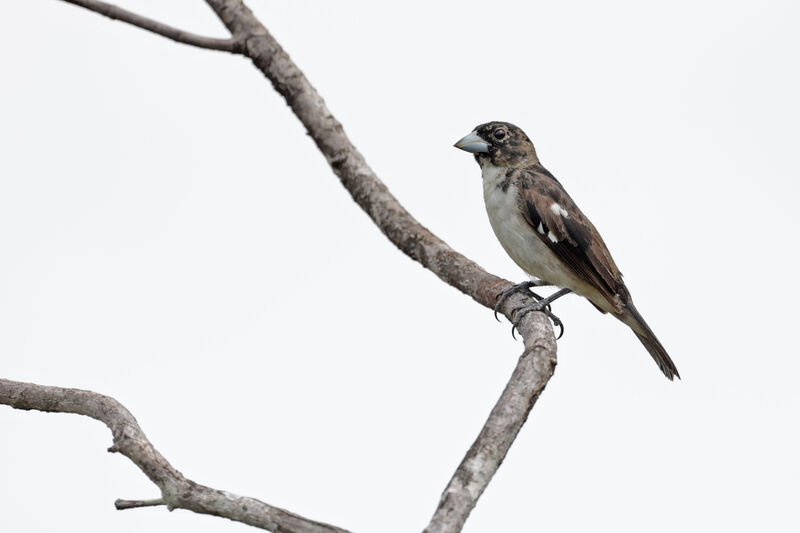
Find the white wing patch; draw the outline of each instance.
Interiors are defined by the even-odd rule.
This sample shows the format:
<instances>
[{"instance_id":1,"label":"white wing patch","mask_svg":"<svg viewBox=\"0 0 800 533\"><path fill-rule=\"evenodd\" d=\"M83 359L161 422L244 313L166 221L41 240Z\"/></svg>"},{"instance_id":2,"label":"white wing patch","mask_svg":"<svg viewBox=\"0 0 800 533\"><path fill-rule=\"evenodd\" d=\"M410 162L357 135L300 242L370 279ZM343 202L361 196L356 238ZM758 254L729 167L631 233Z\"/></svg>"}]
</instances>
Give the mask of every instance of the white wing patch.
<instances>
[{"instance_id":1,"label":"white wing patch","mask_svg":"<svg viewBox=\"0 0 800 533\"><path fill-rule=\"evenodd\" d=\"M550 209L554 214L559 215L565 218L569 218L569 213L562 207L557 203L553 203L550 207Z\"/></svg>"},{"instance_id":2,"label":"white wing patch","mask_svg":"<svg viewBox=\"0 0 800 533\"><path fill-rule=\"evenodd\" d=\"M538 227L537 230L540 234L545 234L542 222L540 222Z\"/></svg>"},{"instance_id":3,"label":"white wing patch","mask_svg":"<svg viewBox=\"0 0 800 533\"><path fill-rule=\"evenodd\" d=\"M558 242L558 238L555 236L553 232L549 232L547 236L553 243L557 243Z\"/></svg>"}]
</instances>

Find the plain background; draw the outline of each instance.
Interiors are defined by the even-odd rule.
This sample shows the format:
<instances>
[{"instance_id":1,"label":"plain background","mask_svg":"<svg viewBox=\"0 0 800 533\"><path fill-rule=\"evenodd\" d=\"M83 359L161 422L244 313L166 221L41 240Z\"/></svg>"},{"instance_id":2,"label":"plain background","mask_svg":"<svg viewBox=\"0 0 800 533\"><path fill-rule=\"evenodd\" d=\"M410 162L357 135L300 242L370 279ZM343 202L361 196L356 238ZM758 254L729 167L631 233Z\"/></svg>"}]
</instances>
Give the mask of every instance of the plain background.
<instances>
[{"instance_id":1,"label":"plain background","mask_svg":"<svg viewBox=\"0 0 800 533\"><path fill-rule=\"evenodd\" d=\"M131 409L156 447L182 472L200 483L246 495L358 532L419 532L429 520L443 488L488 415L522 351L507 325L397 251L352 202L300 125L261 73L243 58L185 46L64 3L33 0L6 4L0 23L0 376L17 380L90 389L113 396ZM800 109L798 2L317 2L250 0L250 5L315 85L382 180L423 224L493 273L518 281L525 279L494 239L483 209L479 167L451 144L479 123L497 119L518 123L535 141L541 158L602 232L642 312L668 348L684 379L669 383L628 329L574 295L557 302L556 312L567 322L556 373L464 531L798 531L800 492L796 219ZM116 512L114 498L157 498L157 490L125 457L105 453L111 434L99 423L83 417L1 409L0 414L0 529L9 532L245 531L243 524L162 508ZM123 6L191 31L224 37L226 31L202 1L121 2Z\"/></svg>"}]
</instances>

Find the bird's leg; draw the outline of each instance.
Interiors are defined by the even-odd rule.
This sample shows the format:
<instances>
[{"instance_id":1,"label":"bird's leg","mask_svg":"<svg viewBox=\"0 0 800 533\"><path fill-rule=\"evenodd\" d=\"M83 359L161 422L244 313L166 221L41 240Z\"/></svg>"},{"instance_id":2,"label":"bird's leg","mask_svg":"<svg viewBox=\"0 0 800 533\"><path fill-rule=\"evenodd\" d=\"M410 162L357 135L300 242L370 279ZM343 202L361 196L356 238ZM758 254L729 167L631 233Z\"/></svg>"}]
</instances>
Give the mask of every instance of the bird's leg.
<instances>
[{"instance_id":1,"label":"bird's leg","mask_svg":"<svg viewBox=\"0 0 800 533\"><path fill-rule=\"evenodd\" d=\"M494 307L494 316L499 323L498 313L502 305L509 297L518 292L524 291L533 296L538 302L543 298L529 289L532 287L548 286L548 283L540 281L533 281L531 280L514 285L500 292L496 298L496 303Z\"/></svg>"},{"instance_id":2,"label":"bird's leg","mask_svg":"<svg viewBox=\"0 0 800 533\"><path fill-rule=\"evenodd\" d=\"M554 293L548 297L539 299L536 303L515 309L512 314L513 321L512 332L512 336L514 336L514 330L517 329L523 317L530 312L537 311L543 312L546 315L553 321L554 325L558 326L561 330L557 340L560 339L564 332L563 324L560 319L551 313L549 309L550 304L557 299L573 291L569 289L565 288Z\"/></svg>"}]
</instances>

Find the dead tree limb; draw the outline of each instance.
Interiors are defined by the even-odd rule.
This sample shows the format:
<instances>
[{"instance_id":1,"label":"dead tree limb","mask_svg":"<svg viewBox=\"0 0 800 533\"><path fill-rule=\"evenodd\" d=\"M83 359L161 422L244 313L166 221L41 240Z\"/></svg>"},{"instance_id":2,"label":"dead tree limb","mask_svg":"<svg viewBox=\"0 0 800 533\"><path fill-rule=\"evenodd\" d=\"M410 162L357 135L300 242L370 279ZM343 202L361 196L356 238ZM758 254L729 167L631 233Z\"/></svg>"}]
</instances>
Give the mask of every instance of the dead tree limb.
<instances>
[{"instance_id":1,"label":"dead tree limb","mask_svg":"<svg viewBox=\"0 0 800 533\"><path fill-rule=\"evenodd\" d=\"M241 52L241 47L239 41L229 38L216 38L204 36L185 31L137 14L112 4L96 0L62 0L98 13L114 20L119 20L160 35L175 41L202 48L237 53Z\"/></svg>"},{"instance_id":2,"label":"dead tree limb","mask_svg":"<svg viewBox=\"0 0 800 533\"><path fill-rule=\"evenodd\" d=\"M443 493L439 504L431 521L424 533L452 533L459 532L483 492L502 462L536 401L554 372L556 364L556 343L550 323L539 312L536 319L525 323L522 328L525 349L506 387L477 438L457 469Z\"/></svg>"},{"instance_id":3,"label":"dead tree limb","mask_svg":"<svg viewBox=\"0 0 800 533\"><path fill-rule=\"evenodd\" d=\"M129 458L161 490L162 499L148 502L152 505L165 504L169 509L181 508L204 514L216 515L271 531L284 533L348 533L343 529L309 520L255 499L200 485L186 478L163 457L149 441L133 416L127 409L113 398L85 390L39 385L0 379L0 404L5 404L18 409L80 414L103 422L112 432L113 442L109 452L118 452ZM125 499L117 502L117 508L143 507L143 502L131 505Z\"/></svg>"},{"instance_id":4,"label":"dead tree limb","mask_svg":"<svg viewBox=\"0 0 800 533\"><path fill-rule=\"evenodd\" d=\"M206 0L233 35L244 42L244 53L272 83L274 87L284 98L352 197L380 229L401 251L427 268L443 280L487 307L493 307L498 292L509 286L510 282L488 273L475 263L454 250L416 220L389 191L348 138L342 126L336 119L303 73L268 31L241 0ZM503 310L507 317L512 307L506 304Z\"/></svg>"},{"instance_id":5,"label":"dead tree limb","mask_svg":"<svg viewBox=\"0 0 800 533\"><path fill-rule=\"evenodd\" d=\"M492 308L499 292L511 285L509 281L493 275L450 247L411 216L373 172L307 78L242 0L205 0L232 34L232 39L214 39L187 33L96 0L64 0L187 44L241 54L251 59L284 98L352 197L386 236L402 251L446 282L484 306ZM133 460L163 492L160 500L118 501L119 508L133 508L159 504L222 516L273 531L294 532L343 530L307 520L254 499L241 497L199 485L187 479L167 463L145 438L132 416L113 399L91 392L40 386L0 380L0 402L19 408L84 414L103 421L113 430L116 451L120 451ZM426 533L453 533L458 532L504 458L532 407L553 374L556 362L556 345L551 326L542 313L530 313L523 318L520 328L524 341L525 349L511 378L480 434L447 486ZM515 308L531 301L528 296L518 294L506 300L501 310L509 319ZM239 506L235 509L221 505L225 498L236 500ZM127 421L119 427L104 409L112 409L115 418ZM118 434L114 427L128 428L134 439L130 440L124 431ZM117 444L118 438L128 443L124 449Z\"/></svg>"}]
</instances>

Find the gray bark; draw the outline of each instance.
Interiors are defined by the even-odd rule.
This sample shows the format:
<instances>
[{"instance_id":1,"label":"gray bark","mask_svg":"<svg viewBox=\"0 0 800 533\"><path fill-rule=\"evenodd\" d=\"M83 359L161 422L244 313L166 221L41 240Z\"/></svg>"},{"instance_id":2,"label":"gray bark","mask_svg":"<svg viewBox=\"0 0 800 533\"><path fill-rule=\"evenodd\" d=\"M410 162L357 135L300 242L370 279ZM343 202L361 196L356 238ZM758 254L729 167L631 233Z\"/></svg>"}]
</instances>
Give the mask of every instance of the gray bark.
<instances>
[{"instance_id":1,"label":"gray bark","mask_svg":"<svg viewBox=\"0 0 800 533\"><path fill-rule=\"evenodd\" d=\"M179 29L137 14L112 4L96 0L62 0L96 12L114 20L119 20L163 36L178 42L204 48L235 53L241 52L241 45L236 39L228 38L216 38L199 35Z\"/></svg>"},{"instance_id":2,"label":"gray bark","mask_svg":"<svg viewBox=\"0 0 800 533\"><path fill-rule=\"evenodd\" d=\"M451 533L460 531L476 503L502 462L536 401L554 372L556 364L556 343L550 322L537 312L535 319L524 323L521 327L525 349L506 387L477 438L462 461L443 493L439 504L425 533Z\"/></svg>"},{"instance_id":3,"label":"gray bark","mask_svg":"<svg viewBox=\"0 0 800 533\"><path fill-rule=\"evenodd\" d=\"M250 58L284 98L352 197L386 236L403 252L447 283L486 307L493 307L498 293L512 284L508 281L493 275L450 247L416 220L396 199L374 173L305 76L267 30L241 0L206 0L232 34L232 39L215 39L190 34L95 0L64 0L187 44L240 54ZM235 495L200 485L186 478L166 461L146 438L131 414L114 399L93 392L0 380L0 402L16 408L82 414L104 422L112 431L114 443L111 449L129 457L161 490L162 498L154 500L117 500L119 509L161 505L221 516L276 532L328 532L345 530L309 520L251 498ZM529 313L519 324L525 347L511 378L478 437L459 466L446 488L426 532L439 533L460 531L469 514L501 463L532 408L554 371L556 363L556 343L549 321L542 313ZM510 319L514 309L531 302L529 297L517 293L503 304L501 312Z\"/></svg>"},{"instance_id":4,"label":"gray bark","mask_svg":"<svg viewBox=\"0 0 800 533\"><path fill-rule=\"evenodd\" d=\"M85 390L39 385L0 379L0 403L18 409L80 414L101 421L112 431L113 443L109 452L117 452L127 457L160 489L162 494L161 502L152 504L165 504L171 509L178 508L219 516L275 532L314 533L346 533L346 530L309 520L255 499L200 485L186 478L167 461L154 447L147 438L130 412L113 398ZM117 503L118 508L126 508L123 501Z\"/></svg>"}]
</instances>

